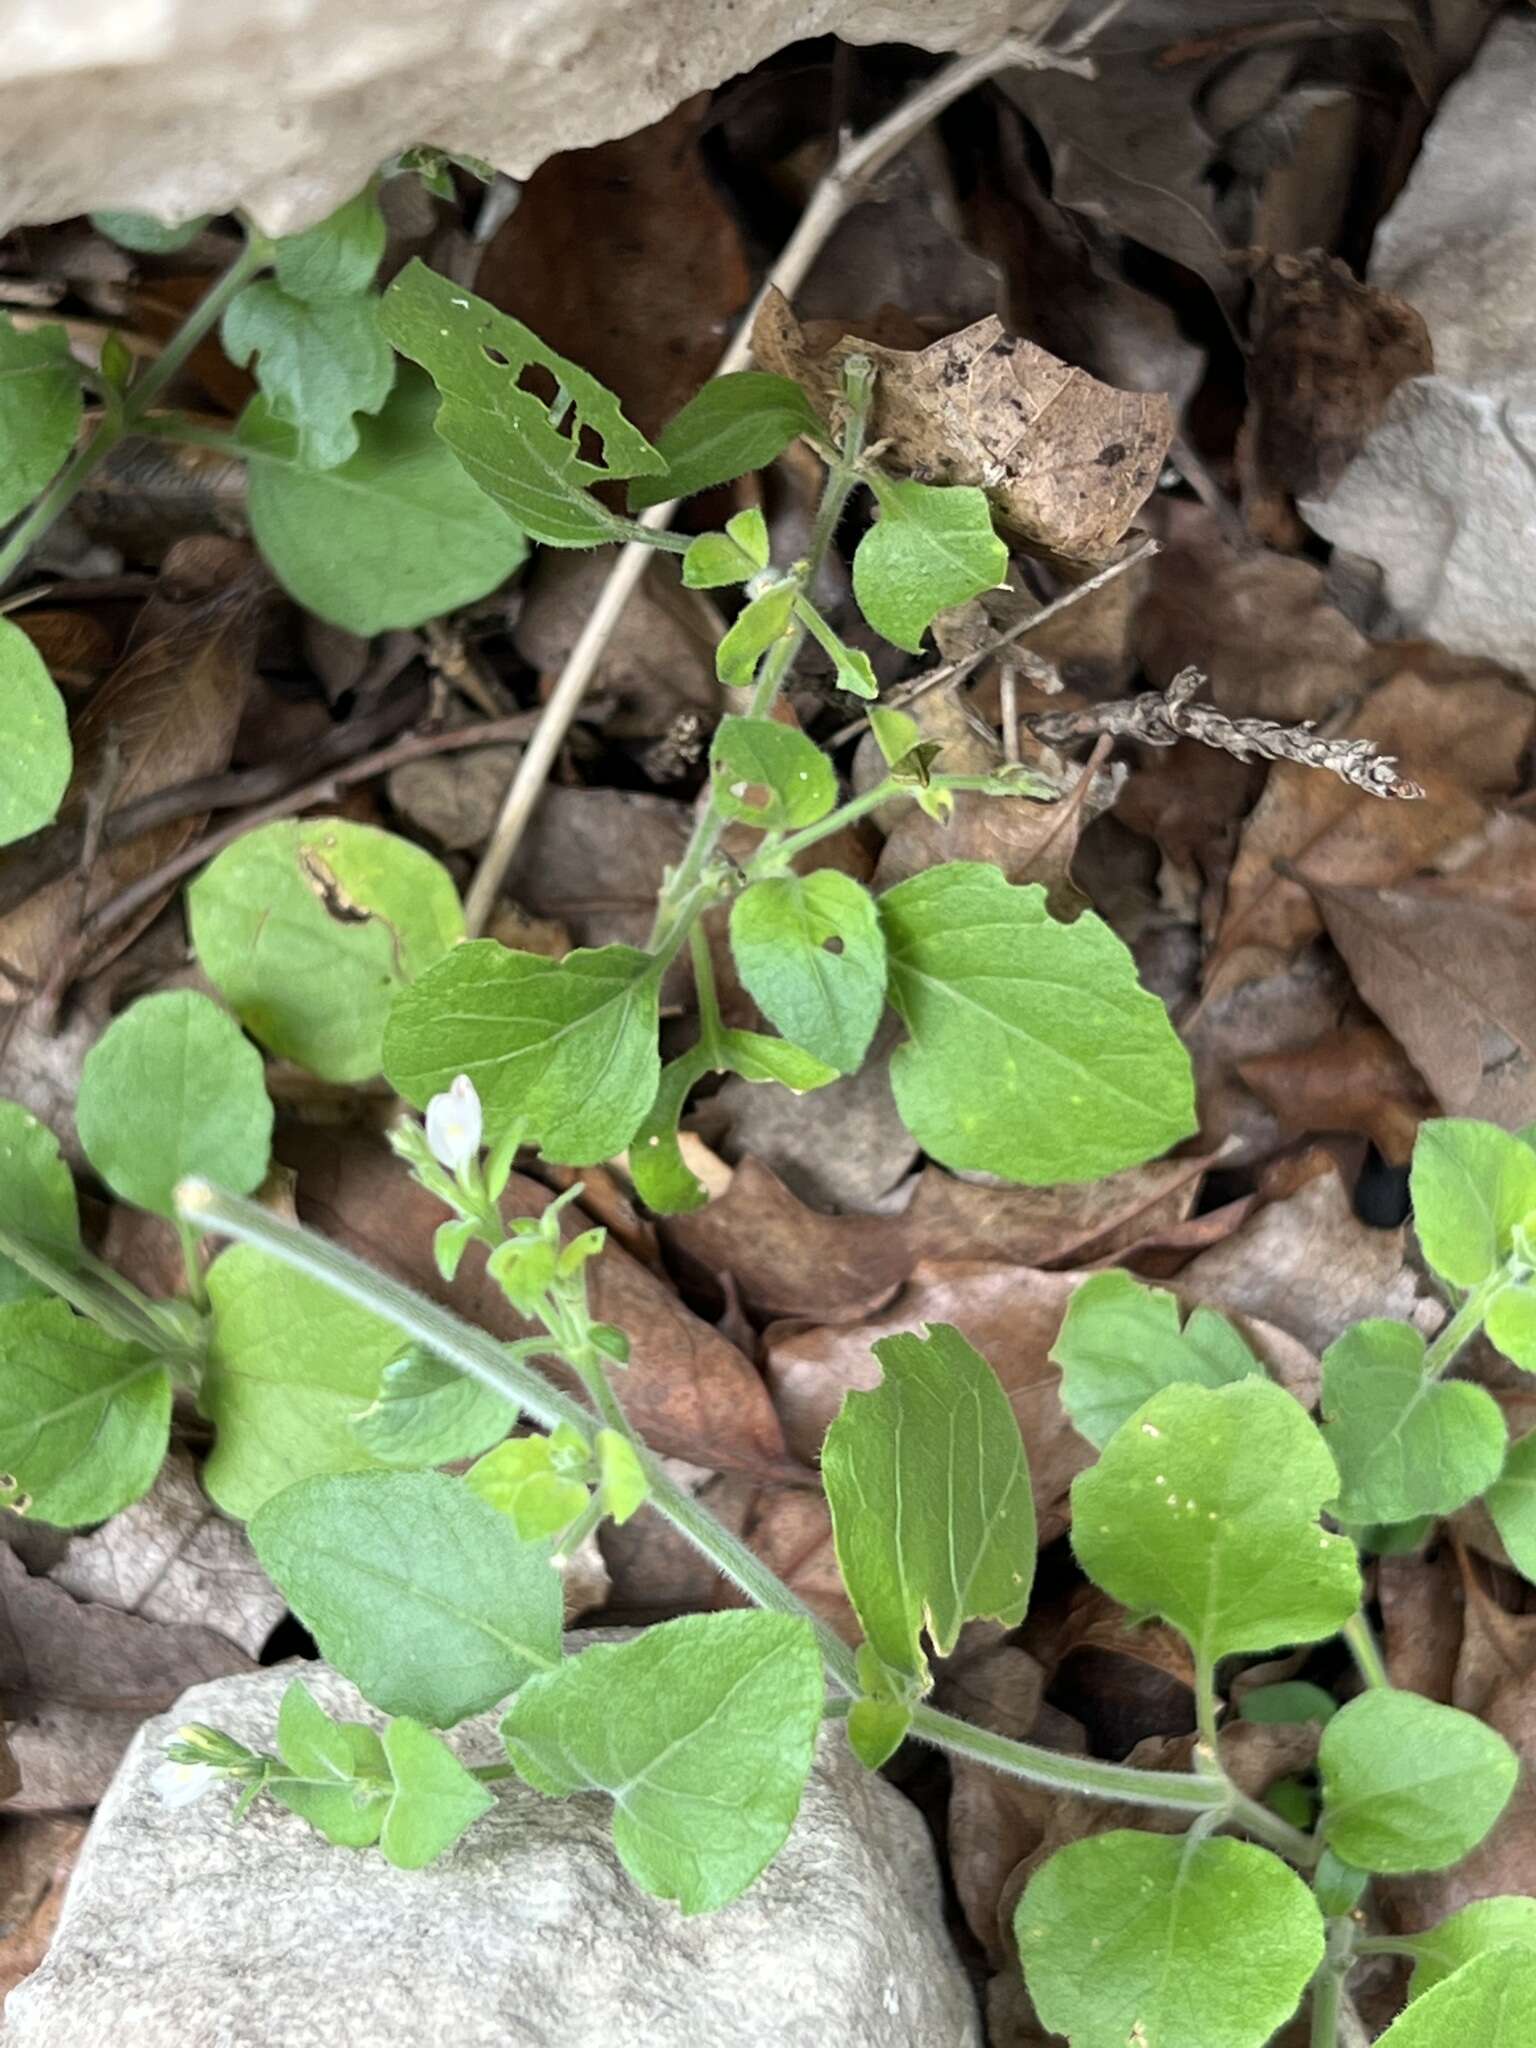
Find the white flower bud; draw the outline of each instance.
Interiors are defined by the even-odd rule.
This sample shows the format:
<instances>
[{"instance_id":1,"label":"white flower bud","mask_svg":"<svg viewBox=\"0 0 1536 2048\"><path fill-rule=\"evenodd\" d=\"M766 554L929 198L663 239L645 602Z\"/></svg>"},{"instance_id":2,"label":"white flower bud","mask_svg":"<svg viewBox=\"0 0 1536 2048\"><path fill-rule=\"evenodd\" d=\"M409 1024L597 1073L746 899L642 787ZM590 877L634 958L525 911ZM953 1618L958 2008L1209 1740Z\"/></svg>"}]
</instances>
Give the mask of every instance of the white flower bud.
<instances>
[{"instance_id":1,"label":"white flower bud","mask_svg":"<svg viewBox=\"0 0 1536 2048\"><path fill-rule=\"evenodd\" d=\"M467 1075L460 1074L448 1090L433 1097L427 1106L425 1124L428 1144L435 1160L457 1173L475 1160L481 1148L483 1127L482 1108L476 1089Z\"/></svg>"},{"instance_id":2,"label":"white flower bud","mask_svg":"<svg viewBox=\"0 0 1536 2048\"><path fill-rule=\"evenodd\" d=\"M224 1776L223 1771L209 1764L189 1764L167 1760L155 1770L150 1780L152 1792L162 1804L171 1808L186 1806L198 1800Z\"/></svg>"}]
</instances>

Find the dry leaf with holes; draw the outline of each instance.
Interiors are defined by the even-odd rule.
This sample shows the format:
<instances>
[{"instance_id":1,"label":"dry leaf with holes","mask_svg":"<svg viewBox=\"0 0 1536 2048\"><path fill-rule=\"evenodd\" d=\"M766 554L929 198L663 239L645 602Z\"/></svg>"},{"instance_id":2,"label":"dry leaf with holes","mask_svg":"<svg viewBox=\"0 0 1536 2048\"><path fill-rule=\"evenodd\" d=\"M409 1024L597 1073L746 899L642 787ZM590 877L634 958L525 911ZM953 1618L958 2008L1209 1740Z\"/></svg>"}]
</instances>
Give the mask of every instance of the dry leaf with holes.
<instances>
[{"instance_id":1,"label":"dry leaf with holes","mask_svg":"<svg viewBox=\"0 0 1536 2048\"><path fill-rule=\"evenodd\" d=\"M759 365L801 381L829 423L839 402L841 367L850 355L865 354L877 368L870 439L887 443L888 465L927 483L981 486L1004 533L1026 547L1083 562L1103 562L1155 486L1175 427L1166 396L1119 391L1060 361L1031 342L1007 335L998 319L989 317L921 350L901 350L799 324L783 295L770 291L753 328L753 350Z\"/></svg>"}]
</instances>

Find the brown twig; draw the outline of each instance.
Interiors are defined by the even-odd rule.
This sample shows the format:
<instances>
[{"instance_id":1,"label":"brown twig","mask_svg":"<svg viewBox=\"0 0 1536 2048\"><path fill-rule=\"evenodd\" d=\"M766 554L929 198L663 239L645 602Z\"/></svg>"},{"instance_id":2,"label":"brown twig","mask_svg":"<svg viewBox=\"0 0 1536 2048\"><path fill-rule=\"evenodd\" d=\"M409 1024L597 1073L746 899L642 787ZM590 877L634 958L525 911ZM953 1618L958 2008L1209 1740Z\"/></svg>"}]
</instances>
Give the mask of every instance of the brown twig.
<instances>
[{"instance_id":1,"label":"brown twig","mask_svg":"<svg viewBox=\"0 0 1536 2048\"><path fill-rule=\"evenodd\" d=\"M1072 711L1037 714L1023 721L1036 736L1053 744L1103 736L1127 738L1166 748L1185 738L1225 752L1240 760L1273 760L1324 769L1374 797L1407 800L1423 798L1422 787L1398 774L1396 758L1382 754L1371 740L1318 737L1312 720L1289 726L1270 720L1228 717L1215 708L1190 701L1207 679L1197 668L1186 668L1173 678L1166 690Z\"/></svg>"},{"instance_id":2,"label":"brown twig","mask_svg":"<svg viewBox=\"0 0 1536 2048\"><path fill-rule=\"evenodd\" d=\"M1025 636L1098 591L1135 566L1160 552L1160 543L1149 535L1127 554L1103 568L1082 584L1074 587L1035 612L1020 619L971 654L941 664L897 688L882 700L883 708L903 709L938 687L956 687L978 667ZM867 724L867 715L860 715L835 733L826 744L834 748L861 733Z\"/></svg>"}]
</instances>

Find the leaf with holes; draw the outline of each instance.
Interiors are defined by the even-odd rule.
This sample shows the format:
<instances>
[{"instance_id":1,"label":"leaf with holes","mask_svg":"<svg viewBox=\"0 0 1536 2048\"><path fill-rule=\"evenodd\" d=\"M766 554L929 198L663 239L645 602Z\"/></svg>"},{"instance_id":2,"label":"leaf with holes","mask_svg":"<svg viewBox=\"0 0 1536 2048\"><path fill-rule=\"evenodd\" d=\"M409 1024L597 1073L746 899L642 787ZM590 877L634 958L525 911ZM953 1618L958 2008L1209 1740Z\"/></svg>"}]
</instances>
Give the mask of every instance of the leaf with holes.
<instances>
[{"instance_id":1,"label":"leaf with holes","mask_svg":"<svg viewBox=\"0 0 1536 2048\"><path fill-rule=\"evenodd\" d=\"M711 746L710 761L716 805L727 815L766 830L788 830L810 825L828 814L837 800L836 774L825 754L800 731L768 718L728 716L720 721ZM762 790L760 801L752 792Z\"/></svg>"},{"instance_id":2,"label":"leaf with holes","mask_svg":"<svg viewBox=\"0 0 1536 2048\"><path fill-rule=\"evenodd\" d=\"M1199 1659L1211 1665L1228 1653L1313 1641L1336 1633L1359 1607L1360 1579L1354 1544L1321 1528L1317 1517L1337 1491L1338 1473L1317 1429L1294 1398L1267 1380L1248 1378L1217 1388L1175 1384L1155 1395L1111 1438L1098 1462L1072 1485L1072 1541L1080 1564L1097 1585L1131 1610L1157 1613L1186 1636Z\"/></svg>"},{"instance_id":3,"label":"leaf with holes","mask_svg":"<svg viewBox=\"0 0 1536 2048\"><path fill-rule=\"evenodd\" d=\"M1488 1833L1508 1802L1519 1773L1517 1757L1501 1735L1469 1714L1408 1692L1378 1687L1351 1699L1326 1726L1318 1754L1323 1793L1322 1834L1335 1853L1362 1870L1395 1875L1443 1869L1461 1861Z\"/></svg>"},{"instance_id":4,"label":"leaf with holes","mask_svg":"<svg viewBox=\"0 0 1536 2048\"><path fill-rule=\"evenodd\" d=\"M657 451L666 463L666 474L640 477L629 485L629 508L635 512L671 499L681 499L766 467L800 434L823 440L826 430L800 386L788 378L760 371L741 371L714 378L671 420L658 439Z\"/></svg>"},{"instance_id":5,"label":"leaf with holes","mask_svg":"<svg viewBox=\"0 0 1536 2048\"><path fill-rule=\"evenodd\" d=\"M60 324L48 323L22 332L6 317L0 316L0 521L9 521L40 493L72 453L82 416L81 374L70 353L67 330Z\"/></svg>"},{"instance_id":6,"label":"leaf with holes","mask_svg":"<svg viewBox=\"0 0 1536 2048\"><path fill-rule=\"evenodd\" d=\"M877 1027L884 1000L886 977L885 943L878 913L870 894L850 877L832 868L802 876L788 875L753 883L732 905L729 927L732 955L745 988L779 1032L844 1074L860 1067Z\"/></svg>"},{"instance_id":7,"label":"leaf with holes","mask_svg":"<svg viewBox=\"0 0 1536 2048\"><path fill-rule=\"evenodd\" d=\"M275 417L296 429L299 461L319 470L338 467L355 454L360 436L353 415L378 413L390 393L396 362L379 324L379 300L372 294L309 300L295 296L270 280L247 285L226 311L220 331L226 353L241 367L253 363L257 382Z\"/></svg>"},{"instance_id":8,"label":"leaf with holes","mask_svg":"<svg viewBox=\"0 0 1536 2048\"><path fill-rule=\"evenodd\" d=\"M53 818L70 780L73 758L64 703L32 641L11 621L0 617L0 700L4 707L4 746L0 753L0 846L38 831Z\"/></svg>"},{"instance_id":9,"label":"leaf with holes","mask_svg":"<svg viewBox=\"0 0 1536 2048\"><path fill-rule=\"evenodd\" d=\"M714 1910L739 1895L774 1858L795 1823L826 1698L821 1659L808 1621L785 1614L736 1612L687 1616L655 1626L630 1643L593 1646L525 1684L501 1724L507 1750L522 1777L547 1796L561 1798L589 1789L608 1792L614 1801L614 1844L636 1884L654 1896L676 1900L686 1915Z\"/></svg>"},{"instance_id":10,"label":"leaf with holes","mask_svg":"<svg viewBox=\"0 0 1536 2048\"><path fill-rule=\"evenodd\" d=\"M1273 1854L1257 1845L1226 1839L1195 1840L1117 1829L1060 1849L1033 1875L1016 1910L1014 1926L1027 1987L1043 2026L1085 2048L1260 2048L1292 2014L1324 1951L1322 1914L1303 1881Z\"/></svg>"},{"instance_id":11,"label":"leaf with holes","mask_svg":"<svg viewBox=\"0 0 1536 2048\"><path fill-rule=\"evenodd\" d=\"M927 1152L954 1170L977 1169L1032 1184L1091 1179L1159 1155L1195 1129L1191 1066L1161 1003L1138 986L1134 961L1125 945L1091 912L1067 926L1050 917L1041 885L1011 886L996 868L977 862L954 862L929 869L890 889L879 901L889 960L890 1000L907 1026L907 1039L892 1056L891 1081L901 1119Z\"/></svg>"},{"instance_id":12,"label":"leaf with holes","mask_svg":"<svg viewBox=\"0 0 1536 2048\"><path fill-rule=\"evenodd\" d=\"M1500 1408L1489 1392L1467 1381L1438 1381L1425 1376L1425 1339L1408 1324L1372 1318L1346 1331L1323 1355L1323 1435L1339 1469L1340 1489L1334 1512L1346 1524L1395 1523L1450 1514L1478 1496L1498 1477L1506 1455L1507 1429Z\"/></svg>"},{"instance_id":13,"label":"leaf with holes","mask_svg":"<svg viewBox=\"0 0 1536 2048\"><path fill-rule=\"evenodd\" d=\"M1492 1124L1470 1119L1440 1119L1422 1125L1415 1145L1410 1180L1414 1224L1424 1255L1439 1276L1457 1286L1471 1288L1491 1276L1510 1254L1515 1228L1536 1214L1536 1149Z\"/></svg>"},{"instance_id":14,"label":"leaf with holes","mask_svg":"<svg viewBox=\"0 0 1536 2048\"><path fill-rule=\"evenodd\" d=\"M349 1083L367 1079L380 1070L385 1023L396 995L443 957L464 934L463 913L448 871L421 849L392 834L335 817L275 822L242 836L214 860L188 891L189 924L200 964L247 1027L267 1048L328 1080Z\"/></svg>"},{"instance_id":15,"label":"leaf with holes","mask_svg":"<svg viewBox=\"0 0 1536 2048\"><path fill-rule=\"evenodd\" d=\"M385 1036L384 1063L390 1081L419 1108L465 1073L474 1082L483 1106L487 1143L494 1143L517 1122L551 1161L590 1165L627 1147L655 1098L659 1080L657 968L652 956L622 945L574 951L558 962L482 940L459 946L395 1002Z\"/></svg>"},{"instance_id":16,"label":"leaf with holes","mask_svg":"<svg viewBox=\"0 0 1536 2048\"><path fill-rule=\"evenodd\" d=\"M1017 1626L1027 1607L1035 1568L1036 1524L1025 1449L1008 1398L990 1366L952 1326L936 1323L925 1335L889 1336L873 1346L884 1376L880 1388L848 1394L824 1441L821 1463L841 1573L869 1644L884 1666L928 1685L929 1672L921 1641L925 1628L939 1654L952 1651L964 1621L984 1617Z\"/></svg>"},{"instance_id":17,"label":"leaf with holes","mask_svg":"<svg viewBox=\"0 0 1536 2048\"><path fill-rule=\"evenodd\" d=\"M36 1244L62 1262L69 1263L80 1247L80 1230L74 1181L53 1133L19 1104L0 1099L0 1223ZM46 1296L47 1290L12 1261L0 1255L0 1304Z\"/></svg>"},{"instance_id":18,"label":"leaf with holes","mask_svg":"<svg viewBox=\"0 0 1536 2048\"><path fill-rule=\"evenodd\" d=\"M1149 1287L1119 1269L1091 1275L1073 1294L1050 1357L1062 1370L1062 1402L1078 1431L1100 1450L1149 1396L1170 1385L1184 1383L1215 1387L1265 1372L1231 1322L1205 1305L1195 1307L1181 1327L1178 1299L1167 1290Z\"/></svg>"},{"instance_id":19,"label":"leaf with holes","mask_svg":"<svg viewBox=\"0 0 1536 2048\"><path fill-rule=\"evenodd\" d=\"M561 1583L546 1545L521 1542L508 1519L446 1473L332 1473L298 1482L268 1501L251 1520L249 1534L260 1562L326 1656L376 1707L441 1728L502 1701L533 1671L557 1665L562 1625Z\"/></svg>"},{"instance_id":20,"label":"leaf with holes","mask_svg":"<svg viewBox=\"0 0 1536 2048\"><path fill-rule=\"evenodd\" d=\"M994 532L985 494L978 488L880 480L874 483L880 514L858 545L852 564L855 601L871 627L884 638L914 654L921 651L924 634L937 615L1003 583L1008 563L1007 548Z\"/></svg>"},{"instance_id":21,"label":"leaf with holes","mask_svg":"<svg viewBox=\"0 0 1536 2048\"><path fill-rule=\"evenodd\" d=\"M527 541L498 505L474 484L433 429L439 401L429 378L407 364L377 417L359 420L357 451L335 468L317 470L300 460L298 431L275 417L267 399L256 397L241 416L237 437L248 462L248 516L262 554L290 596L318 617L362 636L413 626L472 602L501 584L527 556Z\"/></svg>"},{"instance_id":22,"label":"leaf with holes","mask_svg":"<svg viewBox=\"0 0 1536 2048\"><path fill-rule=\"evenodd\" d=\"M196 991L178 990L142 997L110 1025L84 1061L75 1110L81 1146L96 1170L120 1198L165 1217L176 1218L175 1188L184 1177L204 1177L240 1195L255 1189L265 1176L270 1156L273 1115L260 1054L225 1011Z\"/></svg>"},{"instance_id":23,"label":"leaf with holes","mask_svg":"<svg viewBox=\"0 0 1536 2048\"><path fill-rule=\"evenodd\" d=\"M588 489L594 483L665 473L665 458L624 418L616 397L585 371L542 343L527 327L414 260L393 281L382 304L382 329L397 349L427 370L442 396L435 429L472 477L525 533L550 545L589 547L622 535L625 526ZM548 390L542 395L522 386L527 371L543 371ZM601 445L601 457L582 452L594 438Z\"/></svg>"},{"instance_id":24,"label":"leaf with holes","mask_svg":"<svg viewBox=\"0 0 1536 2048\"><path fill-rule=\"evenodd\" d=\"M170 1423L172 1386L164 1365L144 1348L108 1334L56 1299L15 1301L0 1309L0 1467L5 1479L0 1504L22 1506L32 1518L64 1528L104 1521L149 1491L164 1459Z\"/></svg>"}]
</instances>

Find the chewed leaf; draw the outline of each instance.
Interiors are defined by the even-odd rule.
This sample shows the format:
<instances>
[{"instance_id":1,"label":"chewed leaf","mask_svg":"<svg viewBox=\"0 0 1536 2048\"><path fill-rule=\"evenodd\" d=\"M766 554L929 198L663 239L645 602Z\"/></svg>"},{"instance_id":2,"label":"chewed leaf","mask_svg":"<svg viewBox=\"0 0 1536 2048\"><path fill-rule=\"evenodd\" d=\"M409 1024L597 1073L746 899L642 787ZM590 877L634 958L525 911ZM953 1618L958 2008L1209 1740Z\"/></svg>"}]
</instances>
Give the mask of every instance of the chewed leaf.
<instances>
[{"instance_id":1,"label":"chewed leaf","mask_svg":"<svg viewBox=\"0 0 1536 2048\"><path fill-rule=\"evenodd\" d=\"M1015 1927L1026 1984L1043 2025L1082 2048L1259 2048L1295 2010L1308 1979L1323 1956L1322 1913L1299 1876L1263 1847L1227 1839L1192 1840L1118 1829L1058 1850L1032 1878L1016 1911Z\"/></svg>"},{"instance_id":2,"label":"chewed leaf","mask_svg":"<svg viewBox=\"0 0 1536 2048\"><path fill-rule=\"evenodd\" d=\"M921 1641L925 1627L939 1653L949 1653L965 1620L986 1617L1015 1626L1027 1608L1035 1567L1036 1523L1024 1446L1009 1401L990 1366L953 1326L929 1325L926 1337L900 1334L874 1345L885 1376L879 1389L848 1394L824 1441L822 1463L840 1569L869 1643L884 1666L927 1684L928 1668Z\"/></svg>"},{"instance_id":3,"label":"chewed leaf","mask_svg":"<svg viewBox=\"0 0 1536 2048\"><path fill-rule=\"evenodd\" d=\"M385 1020L397 994L441 958L464 935L463 913L452 880L440 863L404 838L342 819L318 818L275 822L244 835L215 859L188 891L192 940L203 968L250 1031L270 1049L330 1081L357 1082L380 1071Z\"/></svg>"},{"instance_id":4,"label":"chewed leaf","mask_svg":"<svg viewBox=\"0 0 1536 2048\"><path fill-rule=\"evenodd\" d=\"M435 428L474 479L527 534L550 545L588 547L616 537L624 528L588 488L596 482L665 473L666 459L624 417L616 397L586 371L549 348L523 324L414 260L395 279L383 301L382 328L393 345L428 371L443 397ZM528 387L529 372L544 372L536 390Z\"/></svg>"},{"instance_id":5,"label":"chewed leaf","mask_svg":"<svg viewBox=\"0 0 1536 2048\"><path fill-rule=\"evenodd\" d=\"M677 1901L686 1915L712 1910L738 1896L773 1859L793 1826L809 1771L825 1696L821 1660L808 1621L781 1613L692 1615L655 1626L631 1642L590 1647L523 1685L501 1724L507 1749L521 1776L550 1798L595 1788L614 1797L614 1846L634 1881L652 1895Z\"/></svg>"},{"instance_id":6,"label":"chewed leaf","mask_svg":"<svg viewBox=\"0 0 1536 2048\"><path fill-rule=\"evenodd\" d=\"M728 815L763 829L791 829L815 823L832 809L837 797L836 774L825 754L804 734L773 719L732 715L721 720L711 745L710 762L717 806Z\"/></svg>"},{"instance_id":7,"label":"chewed leaf","mask_svg":"<svg viewBox=\"0 0 1536 2048\"><path fill-rule=\"evenodd\" d=\"M1247 1378L1215 1389L1174 1384L1153 1397L1115 1433L1097 1463L1072 1486L1072 1541L1082 1567L1104 1591L1133 1611L1154 1612L1183 1632L1201 1660L1320 1639L1340 1629L1359 1606L1360 1578L1354 1544L1321 1528L1318 1515L1337 1490L1337 1471L1315 1425L1294 1398L1265 1379Z\"/></svg>"}]
</instances>

